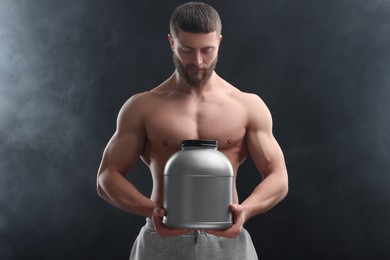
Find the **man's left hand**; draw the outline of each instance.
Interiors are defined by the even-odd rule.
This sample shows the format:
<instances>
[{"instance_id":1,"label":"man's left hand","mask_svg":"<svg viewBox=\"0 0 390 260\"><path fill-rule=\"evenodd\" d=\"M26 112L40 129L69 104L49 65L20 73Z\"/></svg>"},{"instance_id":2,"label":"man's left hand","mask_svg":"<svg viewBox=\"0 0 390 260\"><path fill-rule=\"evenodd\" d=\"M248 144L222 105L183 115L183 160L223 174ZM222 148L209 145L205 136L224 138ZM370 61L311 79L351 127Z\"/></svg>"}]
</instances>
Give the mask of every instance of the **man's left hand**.
<instances>
[{"instance_id":1,"label":"man's left hand","mask_svg":"<svg viewBox=\"0 0 390 260\"><path fill-rule=\"evenodd\" d=\"M231 204L230 207L231 210L233 215L233 224L230 228L222 230L204 230L204 232L217 236L229 238L236 238L240 233L242 231L245 220L244 212L242 206L238 204Z\"/></svg>"}]
</instances>

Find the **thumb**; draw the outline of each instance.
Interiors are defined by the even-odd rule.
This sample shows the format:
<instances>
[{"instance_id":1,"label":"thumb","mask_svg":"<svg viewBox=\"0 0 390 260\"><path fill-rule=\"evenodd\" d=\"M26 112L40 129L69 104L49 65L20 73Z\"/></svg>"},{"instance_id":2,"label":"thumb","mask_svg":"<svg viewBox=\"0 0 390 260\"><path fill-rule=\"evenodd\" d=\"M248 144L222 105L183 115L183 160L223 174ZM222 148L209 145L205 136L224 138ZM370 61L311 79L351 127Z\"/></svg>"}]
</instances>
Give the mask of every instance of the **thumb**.
<instances>
[{"instance_id":1,"label":"thumb","mask_svg":"<svg viewBox=\"0 0 390 260\"><path fill-rule=\"evenodd\" d=\"M236 204L232 204L231 203L230 208L233 213L240 213L242 211L242 207L240 205Z\"/></svg>"},{"instance_id":2,"label":"thumb","mask_svg":"<svg viewBox=\"0 0 390 260\"><path fill-rule=\"evenodd\" d=\"M154 214L159 217L164 217L165 215L165 210L162 208L156 208L155 207Z\"/></svg>"}]
</instances>

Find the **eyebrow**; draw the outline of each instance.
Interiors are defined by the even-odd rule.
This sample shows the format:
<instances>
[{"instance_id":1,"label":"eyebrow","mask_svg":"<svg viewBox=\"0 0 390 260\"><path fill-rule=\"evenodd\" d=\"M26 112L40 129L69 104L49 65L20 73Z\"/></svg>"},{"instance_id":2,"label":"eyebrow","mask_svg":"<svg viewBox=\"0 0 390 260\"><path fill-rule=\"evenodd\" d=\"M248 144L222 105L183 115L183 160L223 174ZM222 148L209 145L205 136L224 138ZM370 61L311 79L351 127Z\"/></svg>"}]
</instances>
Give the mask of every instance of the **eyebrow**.
<instances>
[{"instance_id":1,"label":"eyebrow","mask_svg":"<svg viewBox=\"0 0 390 260\"><path fill-rule=\"evenodd\" d=\"M196 49L196 48L188 46L181 45L181 47L186 48L192 49ZM200 48L201 49L215 48L215 46L208 46Z\"/></svg>"}]
</instances>

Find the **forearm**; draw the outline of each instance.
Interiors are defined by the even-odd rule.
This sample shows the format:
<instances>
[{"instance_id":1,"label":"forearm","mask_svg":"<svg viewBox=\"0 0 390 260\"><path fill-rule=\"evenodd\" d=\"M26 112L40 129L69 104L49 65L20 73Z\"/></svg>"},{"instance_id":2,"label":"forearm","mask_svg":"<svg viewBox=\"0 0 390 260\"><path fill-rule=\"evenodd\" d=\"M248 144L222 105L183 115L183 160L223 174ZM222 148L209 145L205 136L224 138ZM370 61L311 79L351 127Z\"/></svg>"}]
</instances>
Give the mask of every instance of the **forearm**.
<instances>
[{"instance_id":1,"label":"forearm","mask_svg":"<svg viewBox=\"0 0 390 260\"><path fill-rule=\"evenodd\" d=\"M280 175L275 174L271 174L264 179L259 185L258 184L251 194L246 200L241 203L244 213L245 217L245 221L256 215L261 214L269 210L286 197L288 190L288 183L287 176L281 178Z\"/></svg>"},{"instance_id":2,"label":"forearm","mask_svg":"<svg viewBox=\"0 0 390 260\"><path fill-rule=\"evenodd\" d=\"M118 172L112 171L103 171L98 177L98 194L104 199L111 204L119 208L124 211L145 217L151 217L155 206L155 203L138 191L138 189L126 179L123 175Z\"/></svg>"}]
</instances>

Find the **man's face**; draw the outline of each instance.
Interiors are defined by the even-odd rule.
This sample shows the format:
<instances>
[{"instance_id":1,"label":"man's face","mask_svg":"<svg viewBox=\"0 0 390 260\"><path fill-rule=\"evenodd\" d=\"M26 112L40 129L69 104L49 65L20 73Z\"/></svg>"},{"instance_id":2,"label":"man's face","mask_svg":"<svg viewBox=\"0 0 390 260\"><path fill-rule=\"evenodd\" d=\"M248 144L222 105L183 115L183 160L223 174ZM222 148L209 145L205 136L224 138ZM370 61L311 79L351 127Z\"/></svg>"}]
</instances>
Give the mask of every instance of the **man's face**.
<instances>
[{"instance_id":1,"label":"man's face","mask_svg":"<svg viewBox=\"0 0 390 260\"><path fill-rule=\"evenodd\" d=\"M217 34L216 32L208 33L189 33L180 31L178 36L174 38L170 35L169 38L173 52L173 60L176 68L181 78L185 80L188 85L192 87L198 87L205 84L209 79L217 64L219 46L222 36Z\"/></svg>"}]
</instances>

